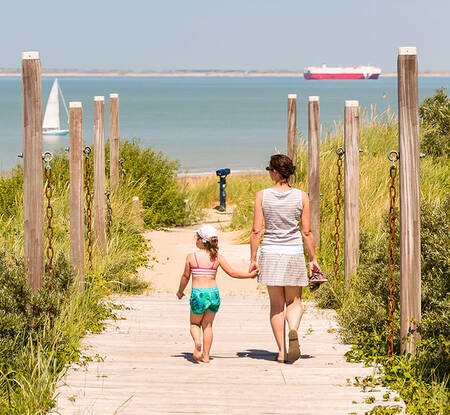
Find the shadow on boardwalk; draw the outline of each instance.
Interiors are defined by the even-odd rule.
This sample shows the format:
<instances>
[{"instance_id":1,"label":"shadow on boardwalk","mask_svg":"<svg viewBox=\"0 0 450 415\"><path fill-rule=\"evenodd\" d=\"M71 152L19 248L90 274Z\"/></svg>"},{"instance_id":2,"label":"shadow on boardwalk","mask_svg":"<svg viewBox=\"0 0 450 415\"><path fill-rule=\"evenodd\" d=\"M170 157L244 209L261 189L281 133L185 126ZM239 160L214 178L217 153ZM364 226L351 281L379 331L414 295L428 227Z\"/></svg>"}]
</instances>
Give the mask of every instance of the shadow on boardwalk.
<instances>
[{"instance_id":1,"label":"shadow on boardwalk","mask_svg":"<svg viewBox=\"0 0 450 415\"><path fill-rule=\"evenodd\" d=\"M188 300L177 300L174 295L154 294L146 296L119 297L115 301L126 305L118 314L125 319L109 322L106 331L98 335L90 335L83 342L87 355L94 358L84 365L71 367L57 391L57 407L54 413L65 415L97 414L106 415L119 414L123 415L211 413L211 408L218 414L362 414L378 405L392 405L393 393L389 401L383 401L384 388L365 392L353 385L355 378L373 374L373 369L346 362L343 354L350 348L338 342L335 333L336 324L332 313L319 311L311 304L306 303L300 333L303 358L292 364L280 364L274 361L276 347L268 320L267 297L258 295L224 296L222 305L214 324L214 336L211 364L193 363L191 350L193 346L189 331Z\"/></svg>"}]
</instances>

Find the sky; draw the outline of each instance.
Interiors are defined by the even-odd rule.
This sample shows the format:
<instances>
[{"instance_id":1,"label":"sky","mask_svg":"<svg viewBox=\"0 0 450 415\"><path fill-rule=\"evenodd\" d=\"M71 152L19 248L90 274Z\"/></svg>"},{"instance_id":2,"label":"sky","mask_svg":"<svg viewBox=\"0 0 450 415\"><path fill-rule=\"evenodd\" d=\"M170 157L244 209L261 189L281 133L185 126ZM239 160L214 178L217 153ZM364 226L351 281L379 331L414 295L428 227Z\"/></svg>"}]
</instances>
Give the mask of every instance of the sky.
<instances>
[{"instance_id":1,"label":"sky","mask_svg":"<svg viewBox=\"0 0 450 415\"><path fill-rule=\"evenodd\" d=\"M418 51L419 70L450 70L450 0L195 0L84 0L70 1L26 0L4 2L0 19L0 68L19 68L22 51L40 50L42 68L113 69L141 71L147 70L202 69L256 70L272 69L301 70L307 66L326 64L331 65L354 65L371 64L379 66L385 71L395 71L398 46L416 46Z\"/></svg>"}]
</instances>

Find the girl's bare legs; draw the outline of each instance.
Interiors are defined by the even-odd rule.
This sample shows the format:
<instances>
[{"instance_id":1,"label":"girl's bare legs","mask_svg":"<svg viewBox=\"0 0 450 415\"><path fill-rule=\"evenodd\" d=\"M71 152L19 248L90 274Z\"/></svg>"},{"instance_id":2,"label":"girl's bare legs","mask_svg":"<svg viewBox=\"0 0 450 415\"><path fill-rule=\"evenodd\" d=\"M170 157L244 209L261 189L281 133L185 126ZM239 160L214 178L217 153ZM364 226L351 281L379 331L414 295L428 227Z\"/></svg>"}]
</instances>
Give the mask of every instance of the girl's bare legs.
<instances>
[{"instance_id":1,"label":"girl's bare legs","mask_svg":"<svg viewBox=\"0 0 450 415\"><path fill-rule=\"evenodd\" d=\"M286 304L286 319L288 323L289 330L298 330L303 313L303 306L301 301L302 287L292 286L285 286L284 289Z\"/></svg>"},{"instance_id":2,"label":"girl's bare legs","mask_svg":"<svg viewBox=\"0 0 450 415\"><path fill-rule=\"evenodd\" d=\"M213 339L213 335L212 326L215 316L215 314L208 310L204 314L201 322L201 326L203 330L203 348L202 361L209 364L210 358L210 351Z\"/></svg>"},{"instance_id":3,"label":"girl's bare legs","mask_svg":"<svg viewBox=\"0 0 450 415\"><path fill-rule=\"evenodd\" d=\"M205 313L199 314L194 314L191 310L190 315L190 332L194 342L194 346L193 357L195 361L200 361L202 357L201 348L201 324L204 317Z\"/></svg>"},{"instance_id":4,"label":"girl's bare legs","mask_svg":"<svg viewBox=\"0 0 450 415\"><path fill-rule=\"evenodd\" d=\"M275 339L277 343L279 351L278 358L279 361L284 361L286 358L285 333L285 321L284 308L285 302L284 287L278 286L267 286L268 290L270 302L270 321Z\"/></svg>"}]
</instances>

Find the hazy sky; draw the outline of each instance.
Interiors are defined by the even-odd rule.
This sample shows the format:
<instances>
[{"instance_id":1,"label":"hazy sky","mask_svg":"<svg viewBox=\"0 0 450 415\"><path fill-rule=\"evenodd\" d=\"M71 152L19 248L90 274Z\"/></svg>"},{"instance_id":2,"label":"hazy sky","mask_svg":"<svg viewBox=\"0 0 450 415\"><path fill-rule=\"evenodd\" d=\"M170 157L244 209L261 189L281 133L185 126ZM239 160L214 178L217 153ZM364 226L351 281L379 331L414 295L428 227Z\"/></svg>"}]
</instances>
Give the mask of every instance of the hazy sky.
<instances>
[{"instance_id":1,"label":"hazy sky","mask_svg":"<svg viewBox=\"0 0 450 415\"><path fill-rule=\"evenodd\" d=\"M376 64L386 71L395 70L398 46L417 46L420 70L450 69L450 0L207 0L78 0L48 1L4 1L0 18L0 67L20 67L20 51L37 50L41 52L42 67L50 68L160 70L165 69L302 69L306 66L325 63L332 65Z\"/></svg>"}]
</instances>

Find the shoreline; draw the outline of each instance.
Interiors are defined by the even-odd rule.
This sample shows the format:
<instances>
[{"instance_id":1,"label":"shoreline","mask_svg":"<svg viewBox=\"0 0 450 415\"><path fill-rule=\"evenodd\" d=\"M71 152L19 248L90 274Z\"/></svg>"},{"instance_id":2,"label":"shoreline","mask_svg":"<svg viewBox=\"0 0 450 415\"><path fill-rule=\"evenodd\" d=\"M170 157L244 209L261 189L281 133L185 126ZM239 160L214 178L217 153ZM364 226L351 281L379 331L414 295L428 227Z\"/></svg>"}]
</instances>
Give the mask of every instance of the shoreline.
<instances>
[{"instance_id":1,"label":"shoreline","mask_svg":"<svg viewBox=\"0 0 450 415\"><path fill-rule=\"evenodd\" d=\"M42 77L124 77L136 78L159 77L194 77L198 78L205 77L247 77L251 78L266 77L298 77L303 79L303 71L182 71L139 72L125 71L79 71L73 70L65 71L51 70L47 71L43 70ZM419 73L419 77L450 77L450 71L438 71L434 72L424 71ZM0 69L0 78L6 78L21 77L21 71L9 71ZM385 77L397 77L397 72L385 72L380 74L380 78Z\"/></svg>"}]
</instances>

